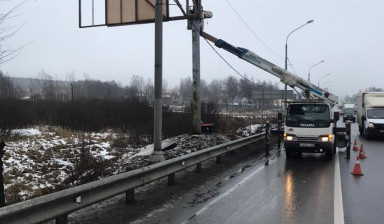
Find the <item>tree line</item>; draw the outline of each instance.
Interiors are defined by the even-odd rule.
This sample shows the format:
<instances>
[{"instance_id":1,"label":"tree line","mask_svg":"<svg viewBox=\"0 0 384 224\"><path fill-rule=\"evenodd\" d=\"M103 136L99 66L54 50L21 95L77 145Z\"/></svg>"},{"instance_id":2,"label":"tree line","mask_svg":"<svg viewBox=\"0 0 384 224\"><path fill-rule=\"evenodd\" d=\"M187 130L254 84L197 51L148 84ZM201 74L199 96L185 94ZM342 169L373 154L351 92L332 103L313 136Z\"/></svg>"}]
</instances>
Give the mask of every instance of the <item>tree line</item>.
<instances>
[{"instance_id":1,"label":"tree line","mask_svg":"<svg viewBox=\"0 0 384 224\"><path fill-rule=\"evenodd\" d=\"M104 129L113 128L129 134L137 141L144 135L153 136L153 87L151 82L144 82L141 77L133 76L131 84L124 87L115 82L105 82L90 80L66 82L54 80L48 77L37 79L30 89L24 91L30 91L31 95L30 99L23 98L19 87L14 84L11 79L0 73L0 102L1 106L0 115L0 134L6 134L12 129L36 125L47 125L58 126L74 130L87 131L99 131ZM192 115L190 109L180 113L169 111L166 104L163 109L163 129L164 137L173 136L192 132ZM202 121L209 123L215 123L217 132L232 133L238 128L255 122L255 120L242 120L215 113L213 102L203 101L202 108L211 108L202 111ZM216 80L207 85L203 85L204 100L222 100L227 90L225 82ZM192 87L188 86L191 91L181 97L180 103L190 103ZM182 85L189 81L189 79L182 79L180 89L184 91L187 87ZM231 78L231 84L241 82ZM244 94L238 88L237 94ZM232 87L240 88L240 84ZM216 85L214 89L209 89ZM171 95L172 91L167 92Z\"/></svg>"}]
</instances>

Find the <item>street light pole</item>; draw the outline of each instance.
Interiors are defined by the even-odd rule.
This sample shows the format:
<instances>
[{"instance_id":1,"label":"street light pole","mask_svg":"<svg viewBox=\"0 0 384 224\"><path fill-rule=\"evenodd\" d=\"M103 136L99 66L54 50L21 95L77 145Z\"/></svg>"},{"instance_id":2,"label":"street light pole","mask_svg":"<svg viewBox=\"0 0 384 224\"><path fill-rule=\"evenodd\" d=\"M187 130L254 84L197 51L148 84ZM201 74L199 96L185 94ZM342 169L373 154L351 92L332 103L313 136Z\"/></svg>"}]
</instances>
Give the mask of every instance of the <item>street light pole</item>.
<instances>
[{"instance_id":1,"label":"street light pole","mask_svg":"<svg viewBox=\"0 0 384 224\"><path fill-rule=\"evenodd\" d=\"M318 87L320 87L320 80L330 75L331 74L327 74L319 78L318 83Z\"/></svg>"},{"instance_id":2,"label":"street light pole","mask_svg":"<svg viewBox=\"0 0 384 224\"><path fill-rule=\"evenodd\" d=\"M289 36L294 32L308 24L312 23L313 21L314 23L314 20L310 20L308 21L304 24L295 29L288 34L286 38L285 51L285 70L288 70L288 40ZM287 84L285 84L284 100L285 102L285 110L287 107Z\"/></svg>"},{"instance_id":3,"label":"street light pole","mask_svg":"<svg viewBox=\"0 0 384 224\"><path fill-rule=\"evenodd\" d=\"M308 80L310 83L310 72L312 68L318 65L319 65L319 64L324 62L324 60L323 60L319 62L310 67L309 71L308 72Z\"/></svg>"},{"instance_id":4,"label":"street light pole","mask_svg":"<svg viewBox=\"0 0 384 224\"><path fill-rule=\"evenodd\" d=\"M324 89L328 91L330 88L328 87L330 86L326 84L331 84L332 82L330 80L328 81L324 84Z\"/></svg>"}]
</instances>

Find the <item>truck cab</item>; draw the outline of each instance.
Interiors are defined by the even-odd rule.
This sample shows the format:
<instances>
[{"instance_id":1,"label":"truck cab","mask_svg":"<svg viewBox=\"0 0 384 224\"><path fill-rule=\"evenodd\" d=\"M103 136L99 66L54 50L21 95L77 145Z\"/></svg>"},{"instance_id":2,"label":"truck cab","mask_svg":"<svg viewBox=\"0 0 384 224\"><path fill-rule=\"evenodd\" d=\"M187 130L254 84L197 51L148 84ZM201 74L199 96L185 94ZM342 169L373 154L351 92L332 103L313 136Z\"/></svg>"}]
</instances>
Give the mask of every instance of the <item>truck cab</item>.
<instances>
[{"instance_id":1,"label":"truck cab","mask_svg":"<svg viewBox=\"0 0 384 224\"><path fill-rule=\"evenodd\" d=\"M306 100L308 101L294 102L289 104L286 112L284 128L284 144L286 151L286 157L289 159L297 157L300 157L303 152L308 153L325 153L326 159L331 160L335 151L336 153L335 139L333 131L339 116L338 112L334 113L333 108L329 103L322 101Z\"/></svg>"},{"instance_id":2,"label":"truck cab","mask_svg":"<svg viewBox=\"0 0 384 224\"><path fill-rule=\"evenodd\" d=\"M368 139L372 136L384 136L384 92L370 92L368 93L362 93L357 96L357 122L359 125L359 131L361 135Z\"/></svg>"}]
</instances>

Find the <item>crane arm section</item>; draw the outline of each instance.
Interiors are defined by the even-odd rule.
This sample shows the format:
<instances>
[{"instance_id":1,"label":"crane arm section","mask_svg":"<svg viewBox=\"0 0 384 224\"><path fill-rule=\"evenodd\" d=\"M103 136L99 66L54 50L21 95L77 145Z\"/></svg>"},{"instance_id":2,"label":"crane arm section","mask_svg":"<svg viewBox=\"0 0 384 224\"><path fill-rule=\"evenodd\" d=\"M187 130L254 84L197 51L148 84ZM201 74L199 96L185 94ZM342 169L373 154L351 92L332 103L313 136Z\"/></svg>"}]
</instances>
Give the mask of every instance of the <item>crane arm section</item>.
<instances>
[{"instance_id":1,"label":"crane arm section","mask_svg":"<svg viewBox=\"0 0 384 224\"><path fill-rule=\"evenodd\" d=\"M303 90L303 91L307 91L317 98L322 99L334 105L338 103L338 97L326 91L296 75L262 58L253 52L241 47L236 47L224 41L225 40L218 39L204 32L201 32L201 36L210 41L214 43L216 46L225 50L254 65L279 78L281 82L292 87L292 88L297 87Z\"/></svg>"}]
</instances>

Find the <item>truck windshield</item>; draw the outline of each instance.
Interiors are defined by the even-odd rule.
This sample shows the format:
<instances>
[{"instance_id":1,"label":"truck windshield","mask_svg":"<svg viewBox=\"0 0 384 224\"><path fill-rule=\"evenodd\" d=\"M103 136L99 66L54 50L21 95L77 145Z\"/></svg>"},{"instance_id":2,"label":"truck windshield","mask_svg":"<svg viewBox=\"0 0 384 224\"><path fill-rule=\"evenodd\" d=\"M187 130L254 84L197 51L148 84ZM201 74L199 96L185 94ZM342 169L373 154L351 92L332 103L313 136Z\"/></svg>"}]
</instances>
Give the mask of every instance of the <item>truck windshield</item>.
<instances>
[{"instance_id":1,"label":"truck windshield","mask_svg":"<svg viewBox=\"0 0 384 224\"><path fill-rule=\"evenodd\" d=\"M321 127L330 127L330 113L328 105L324 104L291 104L288 108L286 119L286 125L292 127L314 127L312 128Z\"/></svg>"},{"instance_id":2,"label":"truck windshield","mask_svg":"<svg viewBox=\"0 0 384 224\"><path fill-rule=\"evenodd\" d=\"M367 118L376 119L384 119L384 109L379 108L375 109L377 108L373 109L368 109L367 112Z\"/></svg>"},{"instance_id":3,"label":"truck windshield","mask_svg":"<svg viewBox=\"0 0 384 224\"><path fill-rule=\"evenodd\" d=\"M345 115L353 115L351 116L355 115L355 113L354 109L346 109L344 112Z\"/></svg>"}]
</instances>

